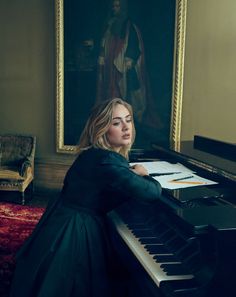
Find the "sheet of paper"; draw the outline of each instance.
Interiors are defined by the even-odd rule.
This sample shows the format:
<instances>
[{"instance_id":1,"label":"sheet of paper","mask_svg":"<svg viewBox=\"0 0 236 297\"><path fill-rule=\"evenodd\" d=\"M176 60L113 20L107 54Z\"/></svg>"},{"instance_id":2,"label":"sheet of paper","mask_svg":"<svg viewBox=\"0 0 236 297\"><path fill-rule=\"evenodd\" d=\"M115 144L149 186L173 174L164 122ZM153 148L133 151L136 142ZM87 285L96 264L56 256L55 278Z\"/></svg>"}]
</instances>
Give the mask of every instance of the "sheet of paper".
<instances>
[{"instance_id":1,"label":"sheet of paper","mask_svg":"<svg viewBox=\"0 0 236 297\"><path fill-rule=\"evenodd\" d=\"M136 164L140 164L144 166L147 170L149 174L158 174L175 173L190 172L194 172L180 163L170 163L166 161L152 161L150 162L142 162L130 163L130 166L132 166Z\"/></svg>"},{"instance_id":2,"label":"sheet of paper","mask_svg":"<svg viewBox=\"0 0 236 297\"><path fill-rule=\"evenodd\" d=\"M185 172L185 173L166 175L159 176L153 177L161 184L162 188L171 189L175 189L191 187L201 186L217 184L217 182L201 177L195 174L190 172L190 173Z\"/></svg>"}]
</instances>

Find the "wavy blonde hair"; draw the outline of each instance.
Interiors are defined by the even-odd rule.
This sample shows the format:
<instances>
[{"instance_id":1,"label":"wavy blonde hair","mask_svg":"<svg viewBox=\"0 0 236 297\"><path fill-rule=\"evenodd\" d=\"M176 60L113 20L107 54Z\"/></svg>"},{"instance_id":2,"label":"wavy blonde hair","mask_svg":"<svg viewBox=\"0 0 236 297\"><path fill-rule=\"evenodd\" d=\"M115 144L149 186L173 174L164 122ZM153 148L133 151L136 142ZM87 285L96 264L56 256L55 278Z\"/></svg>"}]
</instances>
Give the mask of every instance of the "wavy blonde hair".
<instances>
[{"instance_id":1,"label":"wavy blonde hair","mask_svg":"<svg viewBox=\"0 0 236 297\"><path fill-rule=\"evenodd\" d=\"M107 138L106 134L112 122L113 111L116 105L120 104L126 107L130 114L133 120L133 109L132 109L131 105L119 98L115 98L110 100L104 101L100 104L94 107L90 115L82 132L80 137L78 146L77 146L79 155L83 151L92 147L110 150L114 151ZM134 142L135 138L135 128L134 123L132 120L132 135L131 144L121 148L119 153L128 159L128 154Z\"/></svg>"}]
</instances>

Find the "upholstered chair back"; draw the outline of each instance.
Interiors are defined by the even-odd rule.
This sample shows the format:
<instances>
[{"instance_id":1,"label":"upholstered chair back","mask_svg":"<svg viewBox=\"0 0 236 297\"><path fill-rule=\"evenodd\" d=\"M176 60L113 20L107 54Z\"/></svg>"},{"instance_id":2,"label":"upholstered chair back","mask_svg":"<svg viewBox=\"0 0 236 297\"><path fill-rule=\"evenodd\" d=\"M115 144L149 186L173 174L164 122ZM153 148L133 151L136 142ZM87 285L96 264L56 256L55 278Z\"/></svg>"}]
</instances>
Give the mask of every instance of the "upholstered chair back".
<instances>
[{"instance_id":1,"label":"upholstered chair back","mask_svg":"<svg viewBox=\"0 0 236 297\"><path fill-rule=\"evenodd\" d=\"M0 166L18 166L27 158L32 158L32 149L33 151L35 147L34 144L34 139L32 136L10 135L3 135L5 136L0 136Z\"/></svg>"}]
</instances>

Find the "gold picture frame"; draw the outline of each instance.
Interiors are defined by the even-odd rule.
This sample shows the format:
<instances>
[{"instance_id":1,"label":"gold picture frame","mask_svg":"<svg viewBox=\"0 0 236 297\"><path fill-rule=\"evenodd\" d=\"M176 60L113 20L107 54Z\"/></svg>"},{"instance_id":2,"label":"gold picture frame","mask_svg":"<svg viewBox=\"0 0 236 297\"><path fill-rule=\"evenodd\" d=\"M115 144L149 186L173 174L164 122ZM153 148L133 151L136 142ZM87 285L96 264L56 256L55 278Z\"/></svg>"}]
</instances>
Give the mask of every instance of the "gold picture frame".
<instances>
[{"instance_id":1,"label":"gold picture frame","mask_svg":"<svg viewBox=\"0 0 236 297\"><path fill-rule=\"evenodd\" d=\"M170 127L169 138L173 149L178 150L180 140L181 132L182 102L183 83L184 73L184 60L185 42L186 20L187 0L175 0L175 19L173 56L172 91L170 117ZM65 125L64 121L65 111L65 105L64 82L65 76L64 65L64 49L65 45L64 43L65 39L64 28L64 0L55 0L56 30L56 151L59 153L63 153L74 154L76 151L76 145L66 144L65 141L65 131L64 129ZM155 0L158 1L166 1L164 0Z\"/></svg>"}]
</instances>

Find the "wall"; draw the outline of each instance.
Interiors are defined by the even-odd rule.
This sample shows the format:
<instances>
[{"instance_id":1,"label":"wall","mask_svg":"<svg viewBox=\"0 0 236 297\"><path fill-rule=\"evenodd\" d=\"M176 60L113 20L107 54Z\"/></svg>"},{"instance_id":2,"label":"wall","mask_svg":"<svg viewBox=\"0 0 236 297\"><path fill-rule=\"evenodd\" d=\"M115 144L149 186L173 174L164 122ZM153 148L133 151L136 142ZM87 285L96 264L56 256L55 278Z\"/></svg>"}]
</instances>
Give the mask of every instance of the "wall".
<instances>
[{"instance_id":1,"label":"wall","mask_svg":"<svg viewBox=\"0 0 236 297\"><path fill-rule=\"evenodd\" d=\"M65 173L72 161L71 156L65 156L56 154L55 107L55 9L54 0L0 0L0 34L1 38L0 59L0 133L8 133L31 134L36 135L37 139L35 166L35 178L34 183L36 192L60 189L62 185Z\"/></svg>"},{"instance_id":2,"label":"wall","mask_svg":"<svg viewBox=\"0 0 236 297\"><path fill-rule=\"evenodd\" d=\"M187 11L186 53L185 58L184 88L183 97L182 139L188 140L193 138L194 133L209 137L225 141L236 143L236 118L235 114L236 108L236 86L235 82L236 72L236 19L235 15L236 7L236 0L188 0Z\"/></svg>"},{"instance_id":3,"label":"wall","mask_svg":"<svg viewBox=\"0 0 236 297\"><path fill-rule=\"evenodd\" d=\"M54 34L55 30L54 19L54 0L0 0L0 34L1 38L0 59L0 133L20 133L37 135L37 145L36 156L49 158L55 155L55 79Z\"/></svg>"}]
</instances>

